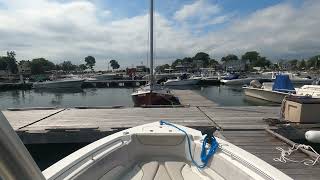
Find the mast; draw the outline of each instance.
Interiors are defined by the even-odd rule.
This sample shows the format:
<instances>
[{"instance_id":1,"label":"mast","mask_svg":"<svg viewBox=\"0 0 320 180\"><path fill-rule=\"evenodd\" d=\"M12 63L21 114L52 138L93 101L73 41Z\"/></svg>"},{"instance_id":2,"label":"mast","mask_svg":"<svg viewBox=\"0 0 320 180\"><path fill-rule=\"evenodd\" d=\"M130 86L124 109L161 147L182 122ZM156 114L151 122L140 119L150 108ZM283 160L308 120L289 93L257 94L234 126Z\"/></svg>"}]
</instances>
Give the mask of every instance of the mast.
<instances>
[{"instance_id":1,"label":"mast","mask_svg":"<svg viewBox=\"0 0 320 180\"><path fill-rule=\"evenodd\" d=\"M153 57L154 59L153 54L153 0L150 0L150 35L149 33L150 39L150 81L149 79L150 83L150 89L152 92L154 80L153 73Z\"/></svg>"}]
</instances>

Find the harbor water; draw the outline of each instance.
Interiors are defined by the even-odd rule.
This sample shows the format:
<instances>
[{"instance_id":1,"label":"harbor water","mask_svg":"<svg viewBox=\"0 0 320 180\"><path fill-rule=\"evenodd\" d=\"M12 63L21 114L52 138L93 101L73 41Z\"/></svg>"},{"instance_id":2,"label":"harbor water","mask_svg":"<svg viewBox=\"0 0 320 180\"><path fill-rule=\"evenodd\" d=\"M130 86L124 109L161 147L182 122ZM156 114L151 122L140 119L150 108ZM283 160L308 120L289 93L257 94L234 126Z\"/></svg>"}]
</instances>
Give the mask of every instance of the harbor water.
<instances>
[{"instance_id":1,"label":"harbor water","mask_svg":"<svg viewBox=\"0 0 320 180\"><path fill-rule=\"evenodd\" d=\"M89 89L63 90L22 90L0 91L0 109L3 110L9 108L43 107L65 107L88 106L120 106L131 107L133 106L133 102L131 98L131 93L135 90L131 88L87 88ZM183 89L191 89L196 92L222 106L236 106L275 105L275 104L253 98L245 97L241 86L227 86L222 85L218 86L205 86L183 87Z\"/></svg>"}]
</instances>

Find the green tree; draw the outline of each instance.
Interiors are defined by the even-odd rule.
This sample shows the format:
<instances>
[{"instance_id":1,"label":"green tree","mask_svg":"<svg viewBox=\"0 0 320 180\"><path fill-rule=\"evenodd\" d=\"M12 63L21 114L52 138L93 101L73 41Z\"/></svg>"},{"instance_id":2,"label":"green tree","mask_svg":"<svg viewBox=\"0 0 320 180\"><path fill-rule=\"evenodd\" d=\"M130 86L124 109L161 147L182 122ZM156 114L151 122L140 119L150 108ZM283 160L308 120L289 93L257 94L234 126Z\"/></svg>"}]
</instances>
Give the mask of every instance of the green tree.
<instances>
[{"instance_id":1,"label":"green tree","mask_svg":"<svg viewBox=\"0 0 320 180\"><path fill-rule=\"evenodd\" d=\"M221 62L227 62L233 60L238 60L239 59L236 55L232 54L230 54L221 58Z\"/></svg>"},{"instance_id":2,"label":"green tree","mask_svg":"<svg viewBox=\"0 0 320 180\"><path fill-rule=\"evenodd\" d=\"M31 66L31 73L34 74L42 74L46 72L47 71L54 70L56 66L55 65L55 64L50 61L45 59L46 58L35 58L37 59L33 59L30 64Z\"/></svg>"},{"instance_id":3,"label":"green tree","mask_svg":"<svg viewBox=\"0 0 320 180\"><path fill-rule=\"evenodd\" d=\"M178 65L182 65L183 63L181 62L184 62L180 59L177 59L172 63L171 67L174 68Z\"/></svg>"},{"instance_id":4,"label":"green tree","mask_svg":"<svg viewBox=\"0 0 320 180\"><path fill-rule=\"evenodd\" d=\"M0 69L3 70L7 70L11 72L12 73L16 73L18 72L17 63L15 58L16 54L14 51L8 51L7 54L7 56L4 56L0 57Z\"/></svg>"},{"instance_id":5,"label":"green tree","mask_svg":"<svg viewBox=\"0 0 320 180\"><path fill-rule=\"evenodd\" d=\"M89 56L85 57L86 66L89 67L93 72L93 66L95 66L96 61L94 57L92 56Z\"/></svg>"},{"instance_id":6,"label":"green tree","mask_svg":"<svg viewBox=\"0 0 320 180\"><path fill-rule=\"evenodd\" d=\"M298 63L298 67L300 70L304 70L306 67L306 63L304 59L303 59Z\"/></svg>"},{"instance_id":7,"label":"green tree","mask_svg":"<svg viewBox=\"0 0 320 180\"><path fill-rule=\"evenodd\" d=\"M64 61L64 62L60 64L62 65L60 65L62 70L68 72L73 71L78 67L75 65L71 63L73 62L69 61Z\"/></svg>"},{"instance_id":8,"label":"green tree","mask_svg":"<svg viewBox=\"0 0 320 180\"><path fill-rule=\"evenodd\" d=\"M110 60L110 62L109 62L113 70L114 69L119 69L120 67L119 63L115 60Z\"/></svg>"},{"instance_id":9,"label":"green tree","mask_svg":"<svg viewBox=\"0 0 320 180\"><path fill-rule=\"evenodd\" d=\"M155 68L156 73L157 72L162 72L166 69L169 69L170 67L170 65L169 64L166 64L158 66Z\"/></svg>"},{"instance_id":10,"label":"green tree","mask_svg":"<svg viewBox=\"0 0 320 180\"><path fill-rule=\"evenodd\" d=\"M84 64L81 64L80 63L79 68L81 71L85 71L87 68L88 67Z\"/></svg>"},{"instance_id":11,"label":"green tree","mask_svg":"<svg viewBox=\"0 0 320 180\"><path fill-rule=\"evenodd\" d=\"M214 59L210 59L209 62L209 67L213 68L217 68L219 66L219 62Z\"/></svg>"},{"instance_id":12,"label":"green tree","mask_svg":"<svg viewBox=\"0 0 320 180\"><path fill-rule=\"evenodd\" d=\"M244 60L248 60L250 64L251 69L253 67L269 67L271 64L271 62L264 57L260 56L258 52L256 51L248 51L250 52L246 52L243 56L242 54L242 59Z\"/></svg>"},{"instance_id":13,"label":"green tree","mask_svg":"<svg viewBox=\"0 0 320 180\"><path fill-rule=\"evenodd\" d=\"M259 57L259 53L256 51L248 51L250 52L246 52L243 56L242 54L242 59L245 60L249 60L250 64L251 64L255 63L258 59Z\"/></svg>"},{"instance_id":14,"label":"green tree","mask_svg":"<svg viewBox=\"0 0 320 180\"><path fill-rule=\"evenodd\" d=\"M296 70L298 67L298 60L297 59L293 59L293 60L288 61L288 63L290 67L292 70Z\"/></svg>"},{"instance_id":15,"label":"green tree","mask_svg":"<svg viewBox=\"0 0 320 180\"><path fill-rule=\"evenodd\" d=\"M314 56L308 59L307 63L306 63L308 68L311 69L311 68L315 69L319 69L320 65L320 55L316 55L318 56Z\"/></svg>"},{"instance_id":16,"label":"green tree","mask_svg":"<svg viewBox=\"0 0 320 180\"><path fill-rule=\"evenodd\" d=\"M208 67L210 58L209 54L202 52L198 52L193 58L194 61L202 61L204 67Z\"/></svg>"}]
</instances>

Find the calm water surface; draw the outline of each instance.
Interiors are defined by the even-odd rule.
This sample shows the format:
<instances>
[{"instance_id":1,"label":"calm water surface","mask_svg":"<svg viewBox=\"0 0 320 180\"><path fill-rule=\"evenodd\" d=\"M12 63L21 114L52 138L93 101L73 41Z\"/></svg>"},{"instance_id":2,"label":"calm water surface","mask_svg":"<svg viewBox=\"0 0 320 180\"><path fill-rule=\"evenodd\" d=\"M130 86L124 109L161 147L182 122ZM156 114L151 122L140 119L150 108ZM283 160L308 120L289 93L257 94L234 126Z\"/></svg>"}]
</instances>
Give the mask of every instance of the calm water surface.
<instances>
[{"instance_id":1,"label":"calm water surface","mask_svg":"<svg viewBox=\"0 0 320 180\"><path fill-rule=\"evenodd\" d=\"M31 107L51 107L55 106L60 107L91 106L112 106L119 105L132 107L133 103L131 98L131 94L134 89L130 88L91 88L87 89L57 91L42 91L30 90L24 91L20 90L8 91L0 91L0 109ZM206 97L222 106L236 106L259 105L274 105L267 102L245 97L240 86L222 86L192 87L179 87L182 89L190 89ZM57 161L87 144L34 144L32 145L26 145L29 151L35 160L39 167L43 170Z\"/></svg>"},{"instance_id":2,"label":"calm water surface","mask_svg":"<svg viewBox=\"0 0 320 180\"><path fill-rule=\"evenodd\" d=\"M0 109L31 107L54 107L52 106L63 107L88 106L116 106L120 105L125 106L132 107L133 103L131 98L132 88L88 88L90 89L68 90L40 90L29 90L25 91L21 90L5 91L0 92ZM237 106L260 105L274 105L274 104L261 100L244 96L241 86L228 86L220 85L222 86L192 87L179 87L183 89L190 89L204 96L222 106Z\"/></svg>"}]
</instances>

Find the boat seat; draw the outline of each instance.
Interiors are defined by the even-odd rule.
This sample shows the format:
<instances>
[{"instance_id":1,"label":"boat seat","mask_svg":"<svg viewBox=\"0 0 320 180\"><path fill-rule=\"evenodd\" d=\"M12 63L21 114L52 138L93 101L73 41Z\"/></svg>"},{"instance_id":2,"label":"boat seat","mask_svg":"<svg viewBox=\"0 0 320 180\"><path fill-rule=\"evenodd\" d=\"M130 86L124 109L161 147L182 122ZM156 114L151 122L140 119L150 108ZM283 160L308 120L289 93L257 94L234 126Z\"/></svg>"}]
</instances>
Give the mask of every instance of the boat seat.
<instances>
[{"instance_id":1,"label":"boat seat","mask_svg":"<svg viewBox=\"0 0 320 180\"><path fill-rule=\"evenodd\" d=\"M113 169L103 176L100 180L114 179L116 174L120 174L115 171L122 171L121 174L125 174L123 176L115 179L132 180L192 180L215 179L224 179L216 173L210 173L210 177L201 174L195 169L188 164L184 162L174 161L152 161L148 162L140 162L134 165L132 169L127 172L123 173L123 169L117 167Z\"/></svg>"}]
</instances>

